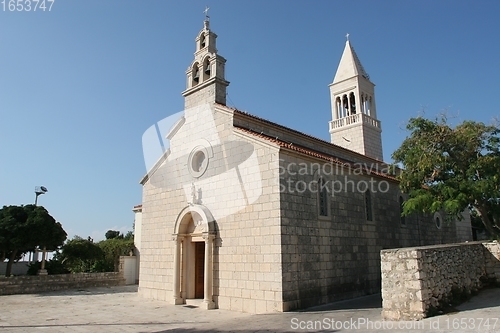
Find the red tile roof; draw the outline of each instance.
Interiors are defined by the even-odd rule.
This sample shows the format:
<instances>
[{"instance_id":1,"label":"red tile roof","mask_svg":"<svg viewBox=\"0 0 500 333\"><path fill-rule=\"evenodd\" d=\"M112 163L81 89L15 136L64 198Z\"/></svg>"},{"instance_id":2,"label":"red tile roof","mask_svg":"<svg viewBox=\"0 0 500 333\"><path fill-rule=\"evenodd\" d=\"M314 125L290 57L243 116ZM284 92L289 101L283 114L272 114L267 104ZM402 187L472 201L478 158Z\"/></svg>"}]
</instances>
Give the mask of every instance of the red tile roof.
<instances>
[{"instance_id":1,"label":"red tile roof","mask_svg":"<svg viewBox=\"0 0 500 333\"><path fill-rule=\"evenodd\" d=\"M398 181L396 177L381 172L375 171L366 167L361 163L356 163L349 161L340 159L337 157L292 143L283 141L277 138L274 138L265 134L255 132L246 128L236 126L234 127L243 132L266 140L276 144L281 147L306 155L322 159L327 161L332 162L338 165L350 168L358 168L361 164L361 169L368 174L372 174L388 179L395 181ZM382 161L376 161L379 163L383 163Z\"/></svg>"},{"instance_id":2,"label":"red tile roof","mask_svg":"<svg viewBox=\"0 0 500 333\"><path fill-rule=\"evenodd\" d=\"M222 104L216 103L218 105L226 108L233 111L234 113L242 115L268 124L275 127L289 131L296 134L313 140L323 144L329 145L338 149L346 150L351 154L358 155L364 159L369 159L375 162L380 163L384 163L384 162L376 159L345 148L325 140L316 137L299 131L279 124L254 115L247 112L239 110L235 108L227 106Z\"/></svg>"},{"instance_id":3,"label":"red tile roof","mask_svg":"<svg viewBox=\"0 0 500 333\"><path fill-rule=\"evenodd\" d=\"M285 126L254 115L247 112L235 109L233 109L235 113L236 113L267 123L275 127L276 127L290 131L302 136L325 143L336 146L341 148L341 147L324 140L316 137Z\"/></svg>"}]
</instances>

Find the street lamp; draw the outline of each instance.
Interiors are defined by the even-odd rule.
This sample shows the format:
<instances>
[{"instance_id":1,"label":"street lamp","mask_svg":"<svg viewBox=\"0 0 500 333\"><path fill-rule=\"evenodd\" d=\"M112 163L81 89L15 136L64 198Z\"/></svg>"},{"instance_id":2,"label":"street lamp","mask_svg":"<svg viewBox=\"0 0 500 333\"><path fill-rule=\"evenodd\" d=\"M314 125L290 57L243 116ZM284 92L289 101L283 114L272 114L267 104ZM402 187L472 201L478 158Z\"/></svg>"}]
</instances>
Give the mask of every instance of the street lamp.
<instances>
[{"instance_id":1,"label":"street lamp","mask_svg":"<svg viewBox=\"0 0 500 333\"><path fill-rule=\"evenodd\" d=\"M37 204L37 200L39 195L44 194L48 191L46 187L42 186L36 186L35 189L35 195L36 193L35 201L34 205L36 206Z\"/></svg>"},{"instance_id":2,"label":"street lamp","mask_svg":"<svg viewBox=\"0 0 500 333\"><path fill-rule=\"evenodd\" d=\"M45 258L46 248L45 245L42 251L42 258L41 269L36 273L39 275L47 275L47 271L45 269ZM35 193L36 195L35 200L35 204L33 205L37 206L37 202L38 196L46 193L47 192L48 192L47 188L43 186L36 186L35 189Z\"/></svg>"}]
</instances>

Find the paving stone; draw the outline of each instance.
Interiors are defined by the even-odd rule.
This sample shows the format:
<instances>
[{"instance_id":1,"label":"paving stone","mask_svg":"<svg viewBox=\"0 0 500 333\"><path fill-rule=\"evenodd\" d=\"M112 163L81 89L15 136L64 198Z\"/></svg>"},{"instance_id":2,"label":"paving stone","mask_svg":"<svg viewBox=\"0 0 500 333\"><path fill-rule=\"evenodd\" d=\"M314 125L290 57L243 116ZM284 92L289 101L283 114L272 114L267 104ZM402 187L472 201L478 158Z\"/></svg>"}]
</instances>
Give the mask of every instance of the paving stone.
<instances>
[{"instance_id":1,"label":"paving stone","mask_svg":"<svg viewBox=\"0 0 500 333\"><path fill-rule=\"evenodd\" d=\"M195 307L177 306L164 302L147 299L137 296L137 286L123 286L117 287L74 290L28 295L18 295L0 296L0 331L14 333L39 331L54 332L157 332L296 332L343 332L352 331L364 333L369 332L438 332L442 333L455 332L500 332L500 289L488 289L482 291L468 302L458 307L455 313L425 319L419 322L385 322L385 326L392 325L391 329L377 329L376 325L382 325L380 294L346 301L338 302L297 312L266 314L252 314L222 310L205 310ZM471 328L472 323L478 326L480 318L489 319L489 327L484 326L474 329L454 329L453 325L459 325L463 317ZM398 329L398 325L409 325L415 328ZM372 323L372 328L358 323L363 321ZM340 330L332 326L338 322L342 323ZM308 322L317 326L307 330Z\"/></svg>"}]
</instances>

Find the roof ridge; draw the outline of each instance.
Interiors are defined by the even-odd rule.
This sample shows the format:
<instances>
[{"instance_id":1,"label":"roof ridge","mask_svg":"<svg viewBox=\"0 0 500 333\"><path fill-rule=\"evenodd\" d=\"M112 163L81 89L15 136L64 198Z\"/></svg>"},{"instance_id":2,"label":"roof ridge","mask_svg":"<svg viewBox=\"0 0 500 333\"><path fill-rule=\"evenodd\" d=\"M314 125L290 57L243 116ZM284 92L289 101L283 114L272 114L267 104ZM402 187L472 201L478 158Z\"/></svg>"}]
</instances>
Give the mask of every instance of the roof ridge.
<instances>
[{"instance_id":1,"label":"roof ridge","mask_svg":"<svg viewBox=\"0 0 500 333\"><path fill-rule=\"evenodd\" d=\"M327 141L306 133L296 130L286 126L282 125L252 114L246 111L242 111L232 107L227 106L222 104L216 103L218 105L225 107L234 111L242 115L250 117L267 123L280 128L290 131L294 133L322 143L328 145L348 151L350 154L354 154L362 157L379 163L383 163L388 164L382 160L378 160L372 157L350 150L331 142Z\"/></svg>"},{"instance_id":2,"label":"roof ridge","mask_svg":"<svg viewBox=\"0 0 500 333\"><path fill-rule=\"evenodd\" d=\"M243 132L249 133L254 136L262 138L271 142L276 143L281 147L290 149L300 153L319 158L332 162L336 163L338 165L344 166L352 168L357 164L361 166L361 170L365 171L368 174L374 174L378 176L399 182L396 177L390 175L385 173L373 170L373 168L368 168L365 163L355 162L340 158L337 156L332 155L319 151L291 142L287 142L270 136L266 134L256 132L247 128L236 125L234 127ZM382 161L376 161L378 162L388 166L389 165Z\"/></svg>"},{"instance_id":3,"label":"roof ridge","mask_svg":"<svg viewBox=\"0 0 500 333\"><path fill-rule=\"evenodd\" d=\"M361 75L368 80L370 79L370 77L368 73L367 73L358 56L354 48L355 47L350 46L351 48L354 59L355 62L361 72Z\"/></svg>"}]
</instances>

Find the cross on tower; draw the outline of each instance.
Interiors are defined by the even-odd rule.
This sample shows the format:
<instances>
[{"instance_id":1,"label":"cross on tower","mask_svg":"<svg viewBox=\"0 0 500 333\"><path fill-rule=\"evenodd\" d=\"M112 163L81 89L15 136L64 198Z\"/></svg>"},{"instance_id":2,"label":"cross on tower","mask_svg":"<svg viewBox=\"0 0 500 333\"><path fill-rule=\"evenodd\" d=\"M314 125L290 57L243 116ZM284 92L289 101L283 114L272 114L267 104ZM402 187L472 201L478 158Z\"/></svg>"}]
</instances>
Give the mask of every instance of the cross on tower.
<instances>
[{"instance_id":1,"label":"cross on tower","mask_svg":"<svg viewBox=\"0 0 500 333\"><path fill-rule=\"evenodd\" d=\"M347 41L349 41L349 33L347 33L346 36Z\"/></svg>"},{"instance_id":2,"label":"cross on tower","mask_svg":"<svg viewBox=\"0 0 500 333\"><path fill-rule=\"evenodd\" d=\"M206 7L204 11L203 11L205 15L206 20L209 20L210 17L208 16L208 12L210 8L207 6Z\"/></svg>"}]
</instances>

